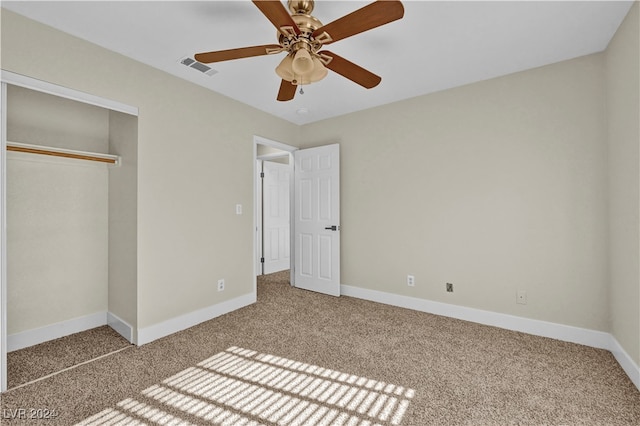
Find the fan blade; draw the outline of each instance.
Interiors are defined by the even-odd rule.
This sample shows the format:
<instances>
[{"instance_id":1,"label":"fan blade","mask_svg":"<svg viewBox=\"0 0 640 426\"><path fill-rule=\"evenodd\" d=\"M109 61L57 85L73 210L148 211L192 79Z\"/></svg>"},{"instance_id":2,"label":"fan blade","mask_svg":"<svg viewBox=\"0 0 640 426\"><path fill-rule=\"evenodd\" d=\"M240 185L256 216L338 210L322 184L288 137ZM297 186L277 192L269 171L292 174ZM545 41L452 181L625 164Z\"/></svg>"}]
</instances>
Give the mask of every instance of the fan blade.
<instances>
[{"instance_id":1,"label":"fan blade","mask_svg":"<svg viewBox=\"0 0 640 426\"><path fill-rule=\"evenodd\" d=\"M396 0L379 0L340 18L314 31L312 36L324 44L329 44L334 42L397 20L403 17L404 13L404 8L401 2Z\"/></svg>"},{"instance_id":2,"label":"fan blade","mask_svg":"<svg viewBox=\"0 0 640 426\"><path fill-rule=\"evenodd\" d=\"M203 53L199 53L194 56L195 60L204 63L218 62L249 57L265 55L281 50L283 46L271 44L269 45L256 46L233 49L209 52Z\"/></svg>"},{"instance_id":3,"label":"fan blade","mask_svg":"<svg viewBox=\"0 0 640 426\"><path fill-rule=\"evenodd\" d=\"M261 0L253 0L253 2L260 10L282 34L296 35L300 35L300 31L297 25L293 20L291 16L287 11L282 3L278 0L273 1Z\"/></svg>"},{"instance_id":4,"label":"fan blade","mask_svg":"<svg viewBox=\"0 0 640 426\"><path fill-rule=\"evenodd\" d=\"M277 98L278 101L288 101L293 99L295 95L297 87L296 85L290 84L292 83L283 79L281 83Z\"/></svg>"},{"instance_id":5,"label":"fan blade","mask_svg":"<svg viewBox=\"0 0 640 426\"><path fill-rule=\"evenodd\" d=\"M375 87L383 80L378 76L363 68L329 51L321 51L318 55L333 58L329 62L325 64L325 67L362 86L368 89Z\"/></svg>"}]
</instances>

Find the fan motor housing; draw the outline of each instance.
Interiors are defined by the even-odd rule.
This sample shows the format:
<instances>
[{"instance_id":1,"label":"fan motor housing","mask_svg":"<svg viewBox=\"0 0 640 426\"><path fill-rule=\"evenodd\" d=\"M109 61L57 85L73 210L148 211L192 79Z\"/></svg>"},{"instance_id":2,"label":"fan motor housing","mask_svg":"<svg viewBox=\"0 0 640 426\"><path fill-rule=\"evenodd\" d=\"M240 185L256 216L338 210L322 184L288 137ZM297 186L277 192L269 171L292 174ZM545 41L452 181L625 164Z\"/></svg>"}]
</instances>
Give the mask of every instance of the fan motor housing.
<instances>
[{"instance_id":1,"label":"fan motor housing","mask_svg":"<svg viewBox=\"0 0 640 426\"><path fill-rule=\"evenodd\" d=\"M314 7L314 0L288 0L288 6L291 14L309 14L313 11Z\"/></svg>"},{"instance_id":2,"label":"fan motor housing","mask_svg":"<svg viewBox=\"0 0 640 426\"><path fill-rule=\"evenodd\" d=\"M295 14L291 16L293 20L297 25L304 36L308 38L318 28L322 27L322 23L316 18L310 15L306 14Z\"/></svg>"},{"instance_id":3,"label":"fan motor housing","mask_svg":"<svg viewBox=\"0 0 640 426\"><path fill-rule=\"evenodd\" d=\"M298 27L301 33L298 37L293 36L279 32L277 33L279 44L289 50L289 47L296 43L296 38L308 41L310 45L314 45L314 40L312 35L315 30L323 26L322 22L310 15L304 14L295 14L290 16Z\"/></svg>"}]
</instances>

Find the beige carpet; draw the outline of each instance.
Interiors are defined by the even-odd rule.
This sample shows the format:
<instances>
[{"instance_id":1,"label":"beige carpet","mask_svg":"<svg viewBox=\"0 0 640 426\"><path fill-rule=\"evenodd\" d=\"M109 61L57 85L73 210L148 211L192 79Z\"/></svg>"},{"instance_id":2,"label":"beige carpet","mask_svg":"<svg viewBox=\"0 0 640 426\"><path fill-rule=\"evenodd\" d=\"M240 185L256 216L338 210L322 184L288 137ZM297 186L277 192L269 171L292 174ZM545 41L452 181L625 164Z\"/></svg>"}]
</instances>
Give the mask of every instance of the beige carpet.
<instances>
[{"instance_id":1,"label":"beige carpet","mask_svg":"<svg viewBox=\"0 0 640 426\"><path fill-rule=\"evenodd\" d=\"M102 326L83 332L74 334L23 349L7 353L7 366L8 388L10 389L67 368L130 346L129 342L108 326Z\"/></svg>"},{"instance_id":2,"label":"beige carpet","mask_svg":"<svg viewBox=\"0 0 640 426\"><path fill-rule=\"evenodd\" d=\"M46 409L57 417L48 424L127 425L142 424L319 425L516 425L640 425L640 395L609 352L581 346L345 297L336 298L291 288L286 282L288 274L279 274L260 279L256 304L138 348L129 349L2 395L2 413L11 413L20 408ZM8 419L6 414L2 424L32 423Z\"/></svg>"}]
</instances>

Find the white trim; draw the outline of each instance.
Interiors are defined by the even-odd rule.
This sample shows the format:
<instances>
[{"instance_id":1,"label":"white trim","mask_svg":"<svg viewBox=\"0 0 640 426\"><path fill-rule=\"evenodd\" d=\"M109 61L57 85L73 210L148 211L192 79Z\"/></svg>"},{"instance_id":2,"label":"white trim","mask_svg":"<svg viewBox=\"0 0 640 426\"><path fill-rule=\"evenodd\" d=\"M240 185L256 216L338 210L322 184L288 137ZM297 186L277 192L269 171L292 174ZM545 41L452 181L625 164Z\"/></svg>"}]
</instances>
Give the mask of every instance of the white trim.
<instances>
[{"instance_id":1,"label":"white trim","mask_svg":"<svg viewBox=\"0 0 640 426\"><path fill-rule=\"evenodd\" d=\"M107 324L107 312L101 312L56 323L42 327L13 334L8 336L7 341L7 348L8 352L14 351L79 332L102 326Z\"/></svg>"},{"instance_id":2,"label":"white trim","mask_svg":"<svg viewBox=\"0 0 640 426\"><path fill-rule=\"evenodd\" d=\"M613 335L611 335L611 346L610 350L622 368L636 387L640 390L640 367L638 366L624 349Z\"/></svg>"},{"instance_id":3,"label":"white trim","mask_svg":"<svg viewBox=\"0 0 640 426\"><path fill-rule=\"evenodd\" d=\"M256 302L256 293L250 293L245 295L226 301L186 314L143 328L138 329L137 345L141 346L161 338L194 326L201 323L252 304Z\"/></svg>"},{"instance_id":4,"label":"white trim","mask_svg":"<svg viewBox=\"0 0 640 426\"><path fill-rule=\"evenodd\" d=\"M1 70L1 81L13 85L14 85L72 100L132 115L137 116L139 112L137 107L130 106L122 103L58 85L39 80L19 74L4 70Z\"/></svg>"},{"instance_id":5,"label":"white trim","mask_svg":"<svg viewBox=\"0 0 640 426\"><path fill-rule=\"evenodd\" d=\"M541 336L603 349L610 349L610 337L609 333L521 317L433 301L344 285L341 285L341 294L371 301L415 310L501 328Z\"/></svg>"},{"instance_id":6,"label":"white trim","mask_svg":"<svg viewBox=\"0 0 640 426\"><path fill-rule=\"evenodd\" d=\"M6 284L7 280L6 229L6 139L7 135L6 131L7 105L7 85L4 83L0 83L0 392L4 392L7 388L7 288Z\"/></svg>"},{"instance_id":7,"label":"white trim","mask_svg":"<svg viewBox=\"0 0 640 426\"><path fill-rule=\"evenodd\" d=\"M299 149L299 148L279 142L268 139L258 135L254 135L254 144L259 144L269 146L280 150L289 152L293 152Z\"/></svg>"},{"instance_id":8,"label":"white trim","mask_svg":"<svg viewBox=\"0 0 640 426\"><path fill-rule=\"evenodd\" d=\"M636 387L640 390L640 368L626 352L615 338L610 333L532 319L482 310L423 299L345 285L341 285L341 295L367 300L375 302L414 310L458 319L501 328L578 344L611 351L615 358Z\"/></svg>"},{"instance_id":9,"label":"white trim","mask_svg":"<svg viewBox=\"0 0 640 426\"><path fill-rule=\"evenodd\" d=\"M263 195L262 178L259 177L263 170L263 160L258 159L255 161L254 186L255 190L254 201L255 230L254 237L255 241L254 246L255 250L254 267L255 268L253 276L255 276L257 282L257 276L263 275L264 271L263 264L260 259L262 258L264 249L263 232Z\"/></svg>"},{"instance_id":10,"label":"white trim","mask_svg":"<svg viewBox=\"0 0 640 426\"><path fill-rule=\"evenodd\" d=\"M111 312L107 312L107 325L111 327L115 331L131 343L135 343L133 339L133 327L125 321L120 318Z\"/></svg>"}]
</instances>

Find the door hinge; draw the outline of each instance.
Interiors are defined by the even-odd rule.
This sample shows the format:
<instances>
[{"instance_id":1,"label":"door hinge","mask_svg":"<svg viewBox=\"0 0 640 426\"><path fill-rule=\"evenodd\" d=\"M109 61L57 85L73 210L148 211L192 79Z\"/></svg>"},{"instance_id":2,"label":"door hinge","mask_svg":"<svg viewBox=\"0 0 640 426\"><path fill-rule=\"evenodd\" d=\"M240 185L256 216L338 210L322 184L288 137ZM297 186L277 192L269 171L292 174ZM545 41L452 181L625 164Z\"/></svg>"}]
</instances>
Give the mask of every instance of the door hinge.
<instances>
[{"instance_id":1,"label":"door hinge","mask_svg":"<svg viewBox=\"0 0 640 426\"><path fill-rule=\"evenodd\" d=\"M260 262L263 263L265 262L265 258L263 257L261 257Z\"/></svg>"},{"instance_id":2,"label":"door hinge","mask_svg":"<svg viewBox=\"0 0 640 426\"><path fill-rule=\"evenodd\" d=\"M260 178L264 178L265 176L264 172L261 172L260 174Z\"/></svg>"}]
</instances>

